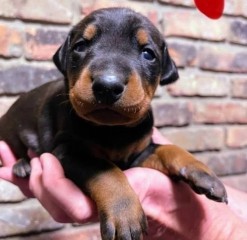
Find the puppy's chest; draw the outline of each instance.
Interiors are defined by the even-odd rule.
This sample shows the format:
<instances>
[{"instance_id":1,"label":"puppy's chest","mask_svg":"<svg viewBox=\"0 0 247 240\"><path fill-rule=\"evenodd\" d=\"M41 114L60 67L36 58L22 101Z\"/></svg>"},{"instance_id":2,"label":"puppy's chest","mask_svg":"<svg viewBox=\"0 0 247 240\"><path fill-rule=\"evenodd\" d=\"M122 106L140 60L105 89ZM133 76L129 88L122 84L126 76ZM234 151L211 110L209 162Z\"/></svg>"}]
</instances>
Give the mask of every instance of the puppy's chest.
<instances>
[{"instance_id":1,"label":"puppy's chest","mask_svg":"<svg viewBox=\"0 0 247 240\"><path fill-rule=\"evenodd\" d=\"M120 145L118 148L101 146L102 145L96 144L91 144L89 149L93 157L100 160L101 159L107 160L112 162L118 166L122 169L126 169L130 167L130 166L135 160L138 155L139 155L149 146L150 142L150 138L148 136L138 141L127 146L121 147Z\"/></svg>"},{"instance_id":2,"label":"puppy's chest","mask_svg":"<svg viewBox=\"0 0 247 240\"><path fill-rule=\"evenodd\" d=\"M76 144L89 158L91 157L98 160L105 160L110 161L114 163L123 169L128 168L138 155L146 149L150 145L152 132L153 121L151 111L145 119L137 125L132 127L122 126L102 126L93 124L75 116L73 123L71 122L69 129L70 129L68 136L72 136L72 141L75 140Z\"/></svg>"}]
</instances>

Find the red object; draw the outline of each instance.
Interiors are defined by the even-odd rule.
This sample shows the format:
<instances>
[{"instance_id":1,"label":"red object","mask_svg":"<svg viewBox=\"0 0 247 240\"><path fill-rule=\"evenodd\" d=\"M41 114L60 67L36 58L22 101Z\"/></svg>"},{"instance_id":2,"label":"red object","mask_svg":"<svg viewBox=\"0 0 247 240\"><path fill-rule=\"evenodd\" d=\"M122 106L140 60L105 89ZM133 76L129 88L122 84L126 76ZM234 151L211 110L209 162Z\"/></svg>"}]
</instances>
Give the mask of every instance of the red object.
<instances>
[{"instance_id":1,"label":"red object","mask_svg":"<svg viewBox=\"0 0 247 240\"><path fill-rule=\"evenodd\" d=\"M213 19L217 19L221 17L223 13L224 5L224 0L194 0L196 7L204 14L208 17Z\"/></svg>"}]
</instances>

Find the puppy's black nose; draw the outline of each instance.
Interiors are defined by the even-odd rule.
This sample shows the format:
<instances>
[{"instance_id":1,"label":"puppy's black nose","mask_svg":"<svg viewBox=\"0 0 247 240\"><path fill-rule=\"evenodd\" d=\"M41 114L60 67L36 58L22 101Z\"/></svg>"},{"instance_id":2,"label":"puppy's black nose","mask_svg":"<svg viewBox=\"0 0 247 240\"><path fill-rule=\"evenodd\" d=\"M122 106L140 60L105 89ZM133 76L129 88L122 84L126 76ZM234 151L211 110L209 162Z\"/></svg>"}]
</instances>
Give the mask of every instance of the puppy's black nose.
<instances>
[{"instance_id":1,"label":"puppy's black nose","mask_svg":"<svg viewBox=\"0 0 247 240\"><path fill-rule=\"evenodd\" d=\"M112 104L114 103L121 97L125 87L124 83L117 76L113 75L104 75L100 76L94 77L92 86L93 92L97 101L104 104Z\"/></svg>"}]
</instances>

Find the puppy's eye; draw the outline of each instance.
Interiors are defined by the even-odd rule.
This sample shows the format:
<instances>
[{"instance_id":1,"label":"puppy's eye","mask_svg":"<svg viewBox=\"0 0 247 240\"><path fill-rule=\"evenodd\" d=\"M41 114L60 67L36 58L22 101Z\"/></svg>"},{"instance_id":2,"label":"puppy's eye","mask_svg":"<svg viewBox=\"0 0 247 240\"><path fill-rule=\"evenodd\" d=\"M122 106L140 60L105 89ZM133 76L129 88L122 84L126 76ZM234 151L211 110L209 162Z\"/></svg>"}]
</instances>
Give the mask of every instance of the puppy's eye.
<instances>
[{"instance_id":1,"label":"puppy's eye","mask_svg":"<svg viewBox=\"0 0 247 240\"><path fill-rule=\"evenodd\" d=\"M73 50L77 52L82 52L86 50L87 46L87 42L83 40L79 40L81 41L76 42L74 46L73 45Z\"/></svg>"},{"instance_id":2,"label":"puppy's eye","mask_svg":"<svg viewBox=\"0 0 247 240\"><path fill-rule=\"evenodd\" d=\"M148 48L144 48L142 52L142 54L143 58L149 61L155 61L156 57L154 52L152 52L154 51Z\"/></svg>"}]
</instances>

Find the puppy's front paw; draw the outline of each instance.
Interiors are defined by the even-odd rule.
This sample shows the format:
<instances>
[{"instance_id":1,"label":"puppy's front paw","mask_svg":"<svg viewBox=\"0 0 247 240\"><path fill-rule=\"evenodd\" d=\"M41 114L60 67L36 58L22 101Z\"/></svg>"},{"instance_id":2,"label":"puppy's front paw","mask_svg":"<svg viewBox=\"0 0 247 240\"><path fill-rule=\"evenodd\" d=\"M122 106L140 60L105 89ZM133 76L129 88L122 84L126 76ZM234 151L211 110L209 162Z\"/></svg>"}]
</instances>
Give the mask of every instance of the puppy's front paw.
<instances>
[{"instance_id":1,"label":"puppy's front paw","mask_svg":"<svg viewBox=\"0 0 247 240\"><path fill-rule=\"evenodd\" d=\"M224 186L222 183L213 173L211 174L208 173L195 168L194 166L190 166L183 167L180 171L180 175L184 181L188 183L196 193L200 194L204 194L210 199L215 200L213 201L223 202L227 203L227 194Z\"/></svg>"},{"instance_id":2,"label":"puppy's front paw","mask_svg":"<svg viewBox=\"0 0 247 240\"><path fill-rule=\"evenodd\" d=\"M146 233L147 229L147 222L146 217L138 200L133 202L129 199L120 199L111 205L109 209L100 210L99 214L100 214L101 231L102 239L105 240L138 240L142 239L143 233Z\"/></svg>"},{"instance_id":3,"label":"puppy's front paw","mask_svg":"<svg viewBox=\"0 0 247 240\"><path fill-rule=\"evenodd\" d=\"M13 172L15 176L22 178L26 178L30 176L31 171L31 167L29 161L23 158L19 159L14 165L13 168Z\"/></svg>"}]
</instances>

